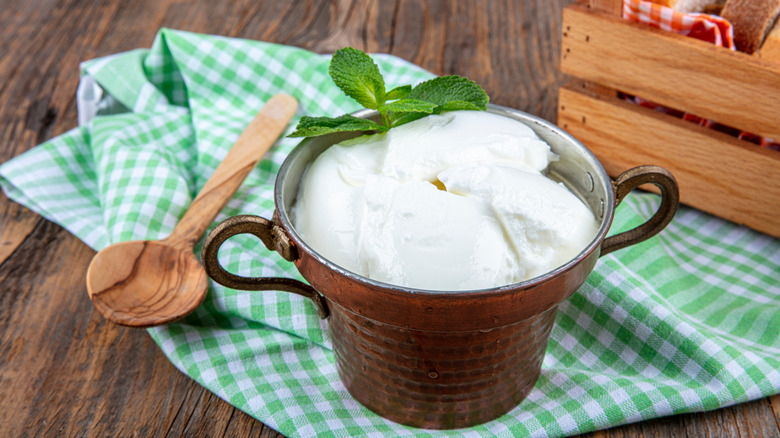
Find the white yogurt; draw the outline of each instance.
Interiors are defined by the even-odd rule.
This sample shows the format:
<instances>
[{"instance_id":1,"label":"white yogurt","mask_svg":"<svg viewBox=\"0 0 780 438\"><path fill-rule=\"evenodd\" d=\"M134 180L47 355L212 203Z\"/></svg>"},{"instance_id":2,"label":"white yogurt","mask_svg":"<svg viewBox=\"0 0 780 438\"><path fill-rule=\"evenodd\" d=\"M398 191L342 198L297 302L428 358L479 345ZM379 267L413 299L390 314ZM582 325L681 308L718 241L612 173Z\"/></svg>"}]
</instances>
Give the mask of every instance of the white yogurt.
<instances>
[{"instance_id":1,"label":"white yogurt","mask_svg":"<svg viewBox=\"0 0 780 438\"><path fill-rule=\"evenodd\" d=\"M332 146L320 155L305 172L291 215L296 231L316 252L343 268L375 280L413 288L448 291L491 288L530 279L555 269L575 257L596 235L598 223L590 210L571 192L541 173L558 157L529 127L513 119L485 112L462 111L429 116L378 135L364 136Z\"/></svg>"}]
</instances>

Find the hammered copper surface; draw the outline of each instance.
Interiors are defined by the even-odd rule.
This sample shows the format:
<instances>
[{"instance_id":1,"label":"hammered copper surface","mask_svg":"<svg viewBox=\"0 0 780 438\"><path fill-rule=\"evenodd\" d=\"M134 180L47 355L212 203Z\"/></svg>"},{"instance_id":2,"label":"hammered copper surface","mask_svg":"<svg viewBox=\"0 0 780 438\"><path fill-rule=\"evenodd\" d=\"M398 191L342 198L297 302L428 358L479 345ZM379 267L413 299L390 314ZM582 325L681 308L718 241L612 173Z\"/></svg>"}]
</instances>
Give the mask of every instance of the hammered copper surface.
<instances>
[{"instance_id":1,"label":"hammered copper surface","mask_svg":"<svg viewBox=\"0 0 780 438\"><path fill-rule=\"evenodd\" d=\"M469 331L436 331L414 330L374 321L333 305L330 326L339 374L350 393L368 408L393 421L422 428L460 428L482 423L498 417L517 406L526 396L539 376L548 338L553 325L557 307L517 323L492 329Z\"/></svg>"},{"instance_id":2,"label":"hammered copper surface","mask_svg":"<svg viewBox=\"0 0 780 438\"><path fill-rule=\"evenodd\" d=\"M533 129L561 157L550 166L550 176L564 183L587 204L601 224L594 240L573 260L537 278L515 284L477 291L433 292L380 283L340 268L314 251L296 234L290 215L299 182L308 164L329 146L346 138L341 134L305 140L293 150L280 168L275 187L275 220L231 219L211 232L203 250L209 276L231 288L272 287L274 279L244 278L220 271L217 254L221 243L229 236L245 231L258 235L269 248L279 246L283 254L296 254L293 263L310 285L300 285L293 291L307 295L312 287L318 308L330 311L330 328L339 375L352 396L379 415L404 424L435 429L464 427L489 421L516 407L528 394L541 372L541 365L558 306L584 283L601 254L641 242L663 229L675 213L679 198L675 178L665 170L651 165L630 169L613 182L595 157L580 142L550 123L515 110L491 105L489 111L519 120ZM616 206L626 193L644 183L656 184L662 193L662 206L648 222L632 230L607 237ZM360 117L375 117L375 111L354 113Z\"/></svg>"}]
</instances>

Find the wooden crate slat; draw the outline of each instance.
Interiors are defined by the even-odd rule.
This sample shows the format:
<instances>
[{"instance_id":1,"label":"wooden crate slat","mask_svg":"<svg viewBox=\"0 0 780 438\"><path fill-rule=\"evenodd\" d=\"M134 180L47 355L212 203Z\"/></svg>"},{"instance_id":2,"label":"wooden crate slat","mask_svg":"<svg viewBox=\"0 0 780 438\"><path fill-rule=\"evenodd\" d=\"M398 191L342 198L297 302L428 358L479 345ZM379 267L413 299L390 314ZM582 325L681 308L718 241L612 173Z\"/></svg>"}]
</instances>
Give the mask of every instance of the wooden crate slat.
<instances>
[{"instance_id":1,"label":"wooden crate slat","mask_svg":"<svg viewBox=\"0 0 780 438\"><path fill-rule=\"evenodd\" d=\"M623 2L622 0L587 0L586 5L593 9L601 11L611 15L618 16L622 16Z\"/></svg>"},{"instance_id":2,"label":"wooden crate slat","mask_svg":"<svg viewBox=\"0 0 780 438\"><path fill-rule=\"evenodd\" d=\"M646 164L659 165L671 171L679 182L681 199L683 203L780 238L780 153L732 137L677 118L629 103L612 96L587 91L577 82L559 89L559 125L584 143L601 160L609 174L614 176L631 167Z\"/></svg>"},{"instance_id":3,"label":"wooden crate slat","mask_svg":"<svg viewBox=\"0 0 780 438\"><path fill-rule=\"evenodd\" d=\"M696 39L653 28L588 8L585 3L581 2L564 8L561 65L562 72L590 81L602 84L680 110L749 132L780 140L780 65L741 53L730 51Z\"/></svg>"}]
</instances>

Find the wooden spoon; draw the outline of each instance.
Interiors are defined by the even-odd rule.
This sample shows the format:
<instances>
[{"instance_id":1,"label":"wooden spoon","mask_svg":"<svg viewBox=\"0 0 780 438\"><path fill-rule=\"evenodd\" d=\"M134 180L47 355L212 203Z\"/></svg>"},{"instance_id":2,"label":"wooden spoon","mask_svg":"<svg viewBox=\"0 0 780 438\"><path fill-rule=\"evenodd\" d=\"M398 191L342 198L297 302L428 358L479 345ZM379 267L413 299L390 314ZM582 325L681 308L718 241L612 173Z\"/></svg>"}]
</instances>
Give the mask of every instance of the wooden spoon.
<instances>
[{"instance_id":1,"label":"wooden spoon","mask_svg":"<svg viewBox=\"0 0 780 438\"><path fill-rule=\"evenodd\" d=\"M130 241L113 244L100 251L92 260L87 273L87 289L95 307L107 319L118 324L133 327L149 327L168 323L184 317L201 304L207 293L208 281L206 273L193 251L194 246L245 179L284 130L297 108L297 101L291 96L280 94L271 98L247 127L195 199L169 237L158 241Z\"/></svg>"}]
</instances>

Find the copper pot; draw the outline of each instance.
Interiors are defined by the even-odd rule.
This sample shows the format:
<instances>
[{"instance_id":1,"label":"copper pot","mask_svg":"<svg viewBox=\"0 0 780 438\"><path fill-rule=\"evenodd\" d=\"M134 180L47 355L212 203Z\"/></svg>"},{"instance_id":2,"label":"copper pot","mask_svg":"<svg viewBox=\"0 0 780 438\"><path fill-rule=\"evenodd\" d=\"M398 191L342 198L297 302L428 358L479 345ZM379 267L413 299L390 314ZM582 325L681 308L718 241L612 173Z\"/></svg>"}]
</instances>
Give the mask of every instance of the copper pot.
<instances>
[{"instance_id":1,"label":"copper pot","mask_svg":"<svg viewBox=\"0 0 780 438\"><path fill-rule=\"evenodd\" d=\"M321 318L328 318L339 375L351 394L369 409L391 420L412 426L441 429L466 427L492 420L514 408L525 398L537 380L559 303L567 298L583 284L601 255L646 240L662 230L671 220L680 202L675 178L666 170L655 166L634 167L612 181L596 157L575 138L550 123L517 110L491 105L487 111L517 120L531 127L562 158L550 165L548 176L565 184L589 206L601 224L597 235L579 255L559 268L531 280L495 288L474 291L434 292L381 283L348 271L327 260L302 241L288 217L303 173L310 162L331 145L356 135L344 133L306 139L293 150L280 168L275 184L275 212L272 220L246 215L228 218L207 236L202 257L209 277L230 288L248 290L281 290L300 294L312 299ZM310 285L292 279L240 277L224 270L217 260L218 249L227 238L242 233L253 234L294 264ZM606 238L616 207L631 190L646 182L658 186L663 197L660 208L650 220L635 229ZM358 117L377 117L374 111L360 111Z\"/></svg>"}]
</instances>

